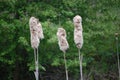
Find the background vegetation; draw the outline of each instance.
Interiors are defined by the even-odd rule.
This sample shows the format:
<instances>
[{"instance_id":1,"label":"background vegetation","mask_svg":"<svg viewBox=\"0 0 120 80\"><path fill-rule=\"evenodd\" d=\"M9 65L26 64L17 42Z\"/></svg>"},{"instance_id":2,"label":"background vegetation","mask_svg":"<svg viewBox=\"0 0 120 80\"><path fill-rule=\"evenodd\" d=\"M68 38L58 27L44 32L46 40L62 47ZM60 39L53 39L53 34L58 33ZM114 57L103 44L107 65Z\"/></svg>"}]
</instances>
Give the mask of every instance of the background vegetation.
<instances>
[{"instance_id":1,"label":"background vegetation","mask_svg":"<svg viewBox=\"0 0 120 80\"><path fill-rule=\"evenodd\" d=\"M78 14L82 16L84 43L83 47L81 51L84 56L83 63L83 71L85 80L118 80L117 55L116 57L116 43L114 34L116 32L120 33L120 0L0 0L0 56L0 80L35 80L34 73L33 74L34 68L34 57L33 50L31 47L30 42L29 19L32 16L39 18L42 24L45 37L45 39L40 41L39 52L39 60L40 76L41 80L65 80L65 74L64 67L63 54L59 49L56 36L57 28L61 26L65 28L67 32L67 39L69 43L70 47L66 54L67 58L67 62L69 73L70 80L78 80L79 78L79 64L77 49L75 46L73 39L73 30L74 28L72 20L74 16ZM120 51L120 43L119 44L119 53ZM120 38L119 41L120 42Z\"/></svg>"}]
</instances>

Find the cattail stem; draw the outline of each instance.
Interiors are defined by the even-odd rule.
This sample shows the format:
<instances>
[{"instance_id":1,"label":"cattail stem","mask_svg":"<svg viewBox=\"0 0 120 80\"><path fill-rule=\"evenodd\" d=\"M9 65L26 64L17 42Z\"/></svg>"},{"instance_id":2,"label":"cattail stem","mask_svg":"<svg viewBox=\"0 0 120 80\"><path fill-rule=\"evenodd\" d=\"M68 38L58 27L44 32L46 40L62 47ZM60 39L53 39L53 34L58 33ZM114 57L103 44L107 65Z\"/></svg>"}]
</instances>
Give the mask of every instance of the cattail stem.
<instances>
[{"instance_id":1,"label":"cattail stem","mask_svg":"<svg viewBox=\"0 0 120 80\"><path fill-rule=\"evenodd\" d=\"M82 64L83 56L84 55L80 54L80 49L78 49L79 57L80 70L80 72L81 80L83 80L82 68Z\"/></svg>"},{"instance_id":2,"label":"cattail stem","mask_svg":"<svg viewBox=\"0 0 120 80\"><path fill-rule=\"evenodd\" d=\"M65 57L66 51L69 47L69 45L66 38L66 32L64 28L58 28L57 35L58 39L58 43L61 51L63 51L64 61L65 65L66 79L67 80L68 80L68 73L66 59L66 55Z\"/></svg>"},{"instance_id":3,"label":"cattail stem","mask_svg":"<svg viewBox=\"0 0 120 80\"><path fill-rule=\"evenodd\" d=\"M36 80L39 80L39 72L38 59L38 47L37 49L35 48L34 47L34 52L35 64L35 72L34 72Z\"/></svg>"},{"instance_id":4,"label":"cattail stem","mask_svg":"<svg viewBox=\"0 0 120 80\"><path fill-rule=\"evenodd\" d=\"M34 47L34 58L36 64L36 49Z\"/></svg>"},{"instance_id":5,"label":"cattail stem","mask_svg":"<svg viewBox=\"0 0 120 80\"><path fill-rule=\"evenodd\" d=\"M36 63L37 71L37 80L39 80L39 64L38 66L39 62L39 58L38 51L38 47L37 49L37 65Z\"/></svg>"},{"instance_id":6,"label":"cattail stem","mask_svg":"<svg viewBox=\"0 0 120 80\"><path fill-rule=\"evenodd\" d=\"M65 64L66 76L66 80L68 80L68 73L66 60L66 56L65 55L66 53L64 51L64 60Z\"/></svg>"},{"instance_id":7,"label":"cattail stem","mask_svg":"<svg viewBox=\"0 0 120 80\"><path fill-rule=\"evenodd\" d=\"M120 66L119 57L118 44L118 37L116 35L116 46L117 54L118 66L119 75L119 79L117 80L120 80Z\"/></svg>"}]
</instances>

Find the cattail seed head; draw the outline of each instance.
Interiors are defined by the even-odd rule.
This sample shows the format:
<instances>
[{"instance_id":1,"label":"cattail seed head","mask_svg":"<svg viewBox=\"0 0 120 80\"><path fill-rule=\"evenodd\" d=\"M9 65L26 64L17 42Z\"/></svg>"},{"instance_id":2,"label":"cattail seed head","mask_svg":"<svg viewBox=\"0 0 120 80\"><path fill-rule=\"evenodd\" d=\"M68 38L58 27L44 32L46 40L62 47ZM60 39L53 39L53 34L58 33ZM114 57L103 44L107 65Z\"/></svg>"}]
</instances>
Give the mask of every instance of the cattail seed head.
<instances>
[{"instance_id":1,"label":"cattail seed head","mask_svg":"<svg viewBox=\"0 0 120 80\"><path fill-rule=\"evenodd\" d=\"M29 21L30 30L31 38L31 44L32 48L38 48L40 41L38 40L44 38L42 29L41 24L40 24L38 19L34 17L31 17Z\"/></svg>"},{"instance_id":2,"label":"cattail seed head","mask_svg":"<svg viewBox=\"0 0 120 80\"><path fill-rule=\"evenodd\" d=\"M82 24L82 20L81 16L77 15L73 18L74 28L74 41L76 45L77 48L81 49L83 45L83 39L82 30L83 32Z\"/></svg>"},{"instance_id":3,"label":"cattail seed head","mask_svg":"<svg viewBox=\"0 0 120 80\"><path fill-rule=\"evenodd\" d=\"M69 47L69 45L66 38L66 31L62 28L58 28L57 34L58 40L58 44L60 48L61 51L65 52Z\"/></svg>"}]
</instances>

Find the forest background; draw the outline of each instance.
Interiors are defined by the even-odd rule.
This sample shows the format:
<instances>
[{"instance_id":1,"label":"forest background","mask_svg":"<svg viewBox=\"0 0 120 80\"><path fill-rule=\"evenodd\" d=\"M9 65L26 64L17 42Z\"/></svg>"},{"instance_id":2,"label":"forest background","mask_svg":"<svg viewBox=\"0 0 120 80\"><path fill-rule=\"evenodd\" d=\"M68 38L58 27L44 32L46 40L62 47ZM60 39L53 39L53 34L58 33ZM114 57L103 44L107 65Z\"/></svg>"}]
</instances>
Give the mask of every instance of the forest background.
<instances>
[{"instance_id":1,"label":"forest background","mask_svg":"<svg viewBox=\"0 0 120 80\"><path fill-rule=\"evenodd\" d=\"M30 39L29 20L31 16L33 16L39 19L42 25L45 38L45 39L41 40L39 48L39 63L40 79L43 80L65 80L65 75L63 55L59 48L56 33L58 28L62 26L66 30L67 34L67 39L70 46L70 47L66 54L67 59L67 63L69 74L69 76L70 80L78 80L79 78L79 64L78 51L74 43L73 34L74 28L73 21L73 17L76 15L80 15L82 18L83 31L84 43L82 50L81 48L81 52L84 56L83 61L83 72L85 80L118 80L118 71L117 60L116 45L115 34L116 32L120 34L120 0L0 0L0 80L35 80L35 77L33 71L35 70L34 63L34 56L32 47L31 49ZM119 40L118 46L119 48L119 53L120 51L120 39ZM119 34L118 38L120 38Z\"/></svg>"}]
</instances>

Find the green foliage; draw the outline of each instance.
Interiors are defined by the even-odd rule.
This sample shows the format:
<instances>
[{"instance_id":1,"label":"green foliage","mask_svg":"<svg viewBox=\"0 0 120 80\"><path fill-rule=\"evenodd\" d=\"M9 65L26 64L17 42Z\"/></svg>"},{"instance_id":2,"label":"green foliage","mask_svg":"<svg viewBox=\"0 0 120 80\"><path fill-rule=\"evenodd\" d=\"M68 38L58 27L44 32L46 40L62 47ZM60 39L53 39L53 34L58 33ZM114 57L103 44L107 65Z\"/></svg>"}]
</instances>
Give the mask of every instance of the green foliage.
<instances>
[{"instance_id":1,"label":"green foliage","mask_svg":"<svg viewBox=\"0 0 120 80\"><path fill-rule=\"evenodd\" d=\"M19 79L24 79L24 76L33 75L30 71L34 71L34 64L33 49L31 48L30 39L29 22L29 18L32 16L38 17L43 27L43 31L44 33L45 39L44 39L40 41L39 52L39 67L41 72L43 73L47 73L48 69L52 69L55 67L60 68L58 67L62 67L61 72L64 67L63 53L59 50L56 33L58 28L60 26L64 27L67 33L67 39L69 43L70 47L66 54L67 60L68 69L70 73L70 75L76 79L78 79L79 73L79 66L78 51L74 43L73 37L73 33L74 29L73 22L72 20L74 16L78 14L82 16L83 33L84 39L84 44L82 49L81 52L84 56L83 61L83 66L84 76L88 75L91 70L93 70L100 74L103 76L108 73L110 72L117 73L116 51L115 38L114 34L117 32L120 33L120 22L119 24L120 18L120 1L118 0L63 0L51 0L53 1L45 0L0 0L0 46L0 67L1 73L5 71L1 69L5 69L7 71L3 74L0 74L1 78L1 80L16 80L16 76L20 74ZM90 75L90 80L94 79L94 75ZM26 78L26 80L32 80L35 78L31 77L30 78ZM17 74L17 75L12 75L16 73L15 71L17 71ZM111 79L109 76L106 78ZM24 72L27 75L23 75ZM120 49L120 44L119 45L119 51ZM115 75L115 79L117 80L116 77ZM119 41L120 42L120 38Z\"/></svg>"}]
</instances>

